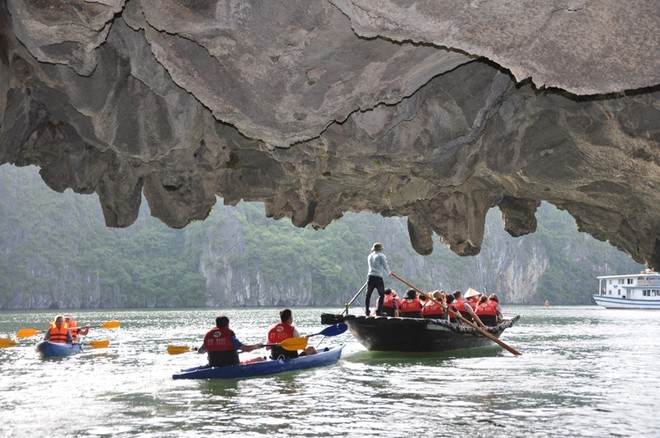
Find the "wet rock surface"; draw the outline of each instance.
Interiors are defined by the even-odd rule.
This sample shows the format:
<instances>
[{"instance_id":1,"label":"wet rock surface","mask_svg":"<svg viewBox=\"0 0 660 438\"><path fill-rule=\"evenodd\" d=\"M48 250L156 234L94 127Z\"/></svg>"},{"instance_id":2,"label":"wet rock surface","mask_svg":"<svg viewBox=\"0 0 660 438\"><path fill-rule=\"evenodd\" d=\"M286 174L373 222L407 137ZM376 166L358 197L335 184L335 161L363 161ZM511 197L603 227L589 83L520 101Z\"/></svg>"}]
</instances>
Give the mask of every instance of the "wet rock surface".
<instances>
[{"instance_id":1,"label":"wet rock surface","mask_svg":"<svg viewBox=\"0 0 660 438\"><path fill-rule=\"evenodd\" d=\"M24 2L8 0L0 12L0 163L40 166L42 179L53 189L98 194L108 226L126 227L135 221L143 193L153 214L171 227L183 227L192 220L205 218L220 195L228 205L244 200L265 202L268 217L290 218L295 225L323 228L347 211L372 211L387 216L406 216L412 245L421 254L431 253L433 232L458 255L472 255L480 252L487 210L499 206L508 232L516 237L535 231L535 210L543 200L569 212L582 230L629 253L635 260L660 269L660 85L659 13L654 1L642 1L628 9L610 2L578 1L522 2L512 11L509 2L477 0L458 6L453 2L297 1L268 2L155 0L55 1Z\"/></svg>"}]
</instances>

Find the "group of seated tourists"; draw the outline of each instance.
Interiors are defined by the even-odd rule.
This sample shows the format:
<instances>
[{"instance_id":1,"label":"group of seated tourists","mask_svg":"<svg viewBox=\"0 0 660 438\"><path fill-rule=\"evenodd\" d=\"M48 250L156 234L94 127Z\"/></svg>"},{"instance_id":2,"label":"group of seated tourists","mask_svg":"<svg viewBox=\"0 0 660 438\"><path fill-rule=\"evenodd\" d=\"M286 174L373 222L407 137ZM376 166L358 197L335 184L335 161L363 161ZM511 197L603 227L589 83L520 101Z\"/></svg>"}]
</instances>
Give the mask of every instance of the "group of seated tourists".
<instances>
[{"instance_id":1,"label":"group of seated tourists","mask_svg":"<svg viewBox=\"0 0 660 438\"><path fill-rule=\"evenodd\" d=\"M494 326L500 323L503 318L497 295L493 293L487 296L471 288L465 295L460 291L456 291L452 294L448 294L441 290L437 290L431 293L419 293L413 289L408 289L404 297L400 298L395 290L386 287L383 303L383 313L388 316L419 318L447 319L453 323L467 321L473 322L482 327L487 326Z\"/></svg>"}]
</instances>

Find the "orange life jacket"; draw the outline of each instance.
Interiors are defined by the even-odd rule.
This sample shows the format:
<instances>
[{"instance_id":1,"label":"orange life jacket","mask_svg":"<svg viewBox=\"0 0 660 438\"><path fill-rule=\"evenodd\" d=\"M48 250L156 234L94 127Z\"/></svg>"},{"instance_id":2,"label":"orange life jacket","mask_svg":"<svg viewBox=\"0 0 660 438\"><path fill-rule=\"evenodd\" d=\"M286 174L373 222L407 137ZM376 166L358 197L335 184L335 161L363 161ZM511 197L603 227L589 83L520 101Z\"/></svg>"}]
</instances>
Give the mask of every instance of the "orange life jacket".
<instances>
[{"instance_id":1,"label":"orange life jacket","mask_svg":"<svg viewBox=\"0 0 660 438\"><path fill-rule=\"evenodd\" d=\"M475 313L479 316L486 315L490 315L494 316L497 315L497 307L498 303L492 300L488 300L481 304L476 308Z\"/></svg>"},{"instance_id":2,"label":"orange life jacket","mask_svg":"<svg viewBox=\"0 0 660 438\"><path fill-rule=\"evenodd\" d=\"M49 336L48 341L56 343L66 343L67 339L68 329L64 325L59 329L53 322L49 329Z\"/></svg>"},{"instance_id":3,"label":"orange life jacket","mask_svg":"<svg viewBox=\"0 0 660 438\"><path fill-rule=\"evenodd\" d=\"M399 309L401 313L407 313L420 312L422 308L419 298L415 298L411 300L407 299L403 299L399 304Z\"/></svg>"},{"instance_id":4,"label":"orange life jacket","mask_svg":"<svg viewBox=\"0 0 660 438\"><path fill-rule=\"evenodd\" d=\"M234 350L233 343L234 332L228 328L218 328L216 327L207 332L204 338L204 347L207 352L228 351Z\"/></svg>"},{"instance_id":5,"label":"orange life jacket","mask_svg":"<svg viewBox=\"0 0 660 438\"><path fill-rule=\"evenodd\" d=\"M64 325L67 326L70 331L72 336L77 336L80 329L79 329L77 321L70 319L68 323L65 322Z\"/></svg>"},{"instance_id":6,"label":"orange life jacket","mask_svg":"<svg viewBox=\"0 0 660 438\"><path fill-rule=\"evenodd\" d=\"M278 344L285 340L293 337L294 327L293 325L288 324L280 322L281 323L276 324L269 330L268 335L268 342Z\"/></svg>"},{"instance_id":7,"label":"orange life jacket","mask_svg":"<svg viewBox=\"0 0 660 438\"><path fill-rule=\"evenodd\" d=\"M394 308L394 305L396 302L398 307L398 300L391 294L385 294L384 297L383 303L383 307L390 308Z\"/></svg>"},{"instance_id":8,"label":"orange life jacket","mask_svg":"<svg viewBox=\"0 0 660 438\"><path fill-rule=\"evenodd\" d=\"M444 309L439 302L433 301L427 301L427 302L421 311L422 317L429 316L444 316Z\"/></svg>"}]
</instances>

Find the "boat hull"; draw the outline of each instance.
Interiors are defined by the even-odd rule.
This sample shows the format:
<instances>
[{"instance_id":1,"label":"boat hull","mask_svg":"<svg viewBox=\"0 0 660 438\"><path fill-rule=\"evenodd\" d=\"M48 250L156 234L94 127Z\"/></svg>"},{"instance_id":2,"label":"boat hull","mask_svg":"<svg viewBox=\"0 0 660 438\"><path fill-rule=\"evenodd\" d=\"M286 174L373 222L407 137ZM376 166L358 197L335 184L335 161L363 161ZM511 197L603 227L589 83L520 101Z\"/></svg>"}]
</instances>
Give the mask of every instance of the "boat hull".
<instances>
[{"instance_id":1,"label":"boat hull","mask_svg":"<svg viewBox=\"0 0 660 438\"><path fill-rule=\"evenodd\" d=\"M65 357L80 353L83 351L81 345L79 344L54 343L49 341L43 341L37 344L35 348L42 358L59 357Z\"/></svg>"},{"instance_id":2,"label":"boat hull","mask_svg":"<svg viewBox=\"0 0 660 438\"><path fill-rule=\"evenodd\" d=\"M286 372L332 365L338 361L344 346L342 345L320 351L316 354L303 356L292 359L286 359L270 360L233 366L219 367L200 366L186 369L173 374L172 379L236 379L275 374Z\"/></svg>"},{"instance_id":3,"label":"boat hull","mask_svg":"<svg viewBox=\"0 0 660 438\"><path fill-rule=\"evenodd\" d=\"M660 299L651 300L649 299L636 299L613 297L594 294L592 296L595 303L600 306L610 309L653 309L660 310Z\"/></svg>"},{"instance_id":4,"label":"boat hull","mask_svg":"<svg viewBox=\"0 0 660 438\"><path fill-rule=\"evenodd\" d=\"M336 315L324 314L321 321L326 324L345 322L354 338L370 351L414 352L439 352L495 345L493 341L469 326L436 319L384 317L370 317L350 315ZM488 333L497 338L508 328L518 321L519 315L494 327L490 327L483 329Z\"/></svg>"}]
</instances>

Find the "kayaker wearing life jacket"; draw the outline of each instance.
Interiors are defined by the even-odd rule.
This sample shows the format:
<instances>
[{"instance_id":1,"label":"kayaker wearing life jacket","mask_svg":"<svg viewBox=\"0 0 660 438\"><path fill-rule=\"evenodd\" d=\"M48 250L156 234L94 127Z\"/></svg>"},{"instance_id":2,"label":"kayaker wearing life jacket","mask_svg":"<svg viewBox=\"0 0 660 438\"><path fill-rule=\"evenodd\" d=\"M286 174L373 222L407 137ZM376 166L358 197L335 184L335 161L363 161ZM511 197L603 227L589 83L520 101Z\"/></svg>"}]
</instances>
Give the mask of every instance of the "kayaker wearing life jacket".
<instances>
[{"instance_id":1,"label":"kayaker wearing life jacket","mask_svg":"<svg viewBox=\"0 0 660 438\"><path fill-rule=\"evenodd\" d=\"M206 352L209 362L209 366L214 367L237 365L240 363L238 355L238 349L247 352L264 347L262 343L250 345L245 345L237 339L234 333L229 327L229 318L225 316L216 317L216 326L207 332L204 338L203 345L198 351L200 353Z\"/></svg>"},{"instance_id":2,"label":"kayaker wearing life jacket","mask_svg":"<svg viewBox=\"0 0 660 438\"><path fill-rule=\"evenodd\" d=\"M46 332L44 339L51 342L56 343L73 343L72 335L64 323L64 317L61 315L57 315L55 319L49 326L49 328Z\"/></svg>"},{"instance_id":3,"label":"kayaker wearing life jacket","mask_svg":"<svg viewBox=\"0 0 660 438\"><path fill-rule=\"evenodd\" d=\"M300 337L299 331L293 326L293 320L292 311L289 309L284 309L280 311L280 322L271 327L268 333L268 343L278 344L287 339L294 337ZM268 347L266 348L271 350L271 359L277 359L281 357L286 358L295 358L299 357L298 351L288 351L278 346Z\"/></svg>"},{"instance_id":4,"label":"kayaker wearing life jacket","mask_svg":"<svg viewBox=\"0 0 660 438\"><path fill-rule=\"evenodd\" d=\"M441 291L435 291L432 296L433 300L429 299L426 303L422 309L421 314L423 318L446 319L446 314L444 308L446 306L445 301L445 294Z\"/></svg>"},{"instance_id":5,"label":"kayaker wearing life jacket","mask_svg":"<svg viewBox=\"0 0 660 438\"><path fill-rule=\"evenodd\" d=\"M488 297L482 296L476 309L475 312L486 326L496 326L502 319L502 315L497 296L492 294Z\"/></svg>"},{"instance_id":6,"label":"kayaker wearing life jacket","mask_svg":"<svg viewBox=\"0 0 660 438\"><path fill-rule=\"evenodd\" d=\"M301 337L298 331L293 324L293 317L291 309L282 309L280 312L280 322L271 327L268 333L268 343L278 344L287 339L295 337ZM307 346L304 351L300 353L295 350L292 351L284 349L278 346L268 347L266 348L271 349L271 359L288 358L295 358L306 355L314 354L317 352L314 346Z\"/></svg>"},{"instance_id":7,"label":"kayaker wearing life jacket","mask_svg":"<svg viewBox=\"0 0 660 438\"><path fill-rule=\"evenodd\" d=\"M64 324L69 330L72 336L74 343L79 343L79 336L86 335L88 334L90 326L86 324L85 328L79 328L77 321L73 319L70 315L66 314L64 316Z\"/></svg>"},{"instance_id":8,"label":"kayaker wearing life jacket","mask_svg":"<svg viewBox=\"0 0 660 438\"><path fill-rule=\"evenodd\" d=\"M421 318L421 314L422 306L420 301L417 296L417 292L413 289L409 289L406 293L405 299L400 301L399 306L400 316L405 317L417 318Z\"/></svg>"},{"instance_id":9,"label":"kayaker wearing life jacket","mask_svg":"<svg viewBox=\"0 0 660 438\"><path fill-rule=\"evenodd\" d=\"M395 291L390 288L386 288L385 291L382 310L387 316L391 316L398 317L399 315L399 303L396 291Z\"/></svg>"}]
</instances>

